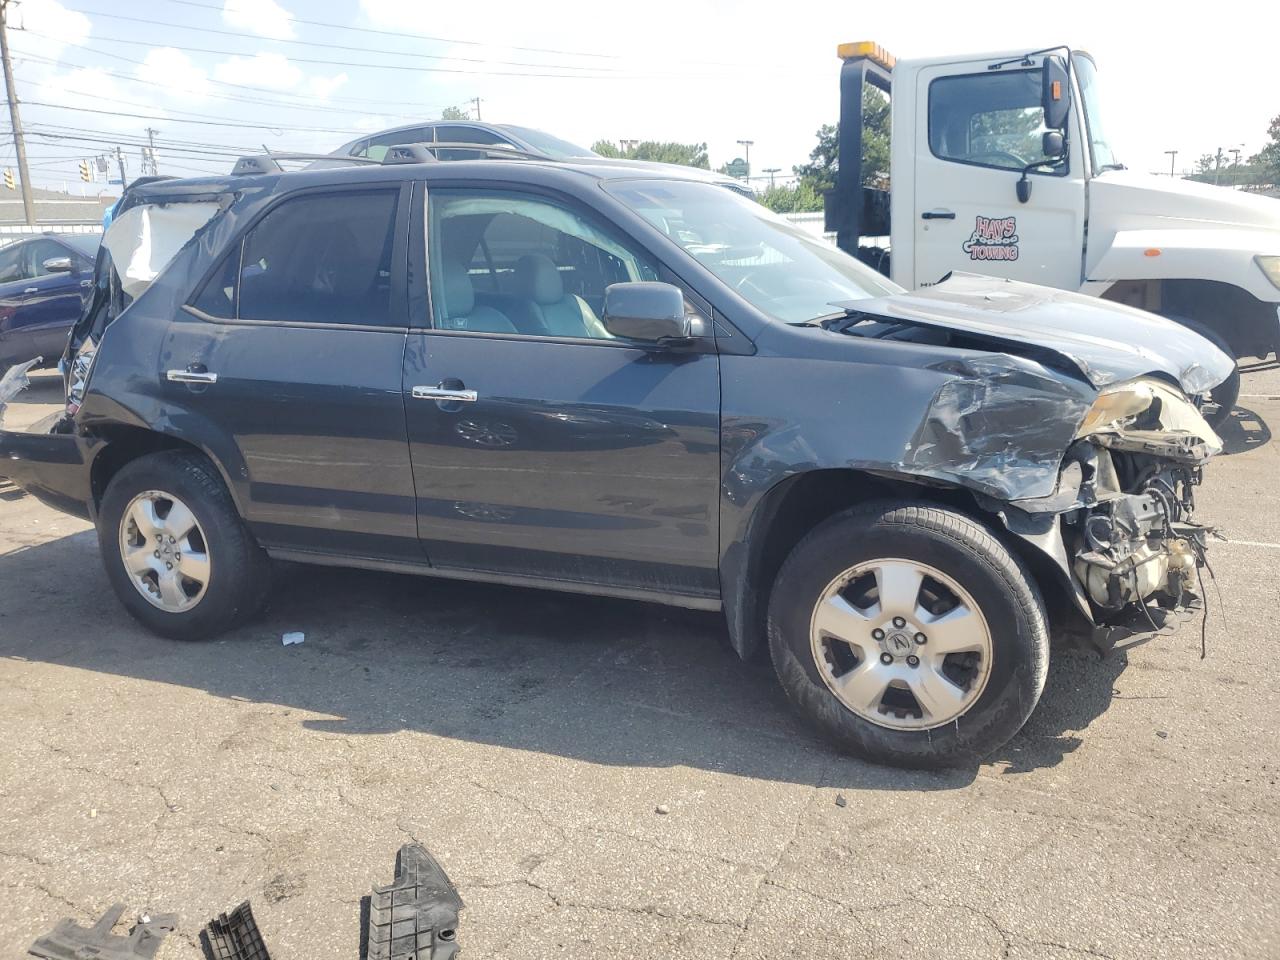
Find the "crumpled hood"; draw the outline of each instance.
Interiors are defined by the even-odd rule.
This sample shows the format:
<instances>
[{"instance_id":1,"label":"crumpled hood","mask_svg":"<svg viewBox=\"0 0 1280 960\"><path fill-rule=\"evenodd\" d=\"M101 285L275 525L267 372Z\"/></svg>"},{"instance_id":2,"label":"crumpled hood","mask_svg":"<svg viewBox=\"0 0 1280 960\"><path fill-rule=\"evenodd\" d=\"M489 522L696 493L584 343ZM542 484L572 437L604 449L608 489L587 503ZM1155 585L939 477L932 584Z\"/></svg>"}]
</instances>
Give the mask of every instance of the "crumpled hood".
<instances>
[{"instance_id":1,"label":"crumpled hood","mask_svg":"<svg viewBox=\"0 0 1280 960\"><path fill-rule=\"evenodd\" d=\"M1019 344L1053 352L1069 361L1096 388L1157 372L1173 377L1188 395L1202 394L1229 377L1235 363L1208 340L1184 327L1156 315L1103 300L1036 285L955 272L937 285L883 298L840 302L839 306L891 320L957 331L993 340L1002 352L1016 353Z\"/></svg>"}]
</instances>

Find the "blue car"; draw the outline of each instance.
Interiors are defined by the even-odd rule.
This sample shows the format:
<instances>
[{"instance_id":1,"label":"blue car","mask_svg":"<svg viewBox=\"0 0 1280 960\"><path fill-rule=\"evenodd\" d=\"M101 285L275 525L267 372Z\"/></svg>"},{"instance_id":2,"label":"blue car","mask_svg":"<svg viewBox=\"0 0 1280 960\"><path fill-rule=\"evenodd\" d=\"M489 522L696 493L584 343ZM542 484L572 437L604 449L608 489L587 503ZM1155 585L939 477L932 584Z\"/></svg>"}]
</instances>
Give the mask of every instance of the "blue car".
<instances>
[{"instance_id":1,"label":"blue car","mask_svg":"<svg viewBox=\"0 0 1280 960\"><path fill-rule=\"evenodd\" d=\"M15 364L41 356L43 366L53 366L62 354L69 330L79 317L84 303L92 291L94 265L101 233L67 235L46 234L20 240L0 248L0 374Z\"/></svg>"}]
</instances>

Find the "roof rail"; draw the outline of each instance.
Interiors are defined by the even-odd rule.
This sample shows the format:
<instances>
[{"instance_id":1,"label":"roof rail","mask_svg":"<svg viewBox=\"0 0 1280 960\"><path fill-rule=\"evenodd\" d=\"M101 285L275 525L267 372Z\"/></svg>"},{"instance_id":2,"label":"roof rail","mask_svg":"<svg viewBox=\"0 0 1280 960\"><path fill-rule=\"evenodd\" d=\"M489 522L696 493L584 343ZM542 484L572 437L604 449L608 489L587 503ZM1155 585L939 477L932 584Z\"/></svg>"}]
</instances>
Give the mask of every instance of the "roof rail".
<instances>
[{"instance_id":1,"label":"roof rail","mask_svg":"<svg viewBox=\"0 0 1280 960\"><path fill-rule=\"evenodd\" d=\"M364 164L376 164L378 161L363 157L343 156L335 156L330 154L269 152L264 154L245 156L238 159L231 172L231 176L240 176L284 172L278 160L327 160L341 163Z\"/></svg>"},{"instance_id":2,"label":"roof rail","mask_svg":"<svg viewBox=\"0 0 1280 960\"><path fill-rule=\"evenodd\" d=\"M511 146L496 144L484 144L462 141L441 141L439 142L402 144L389 147L381 163L388 164L430 162L450 159L437 156L434 151L442 149L458 149L480 154L489 159L528 159L547 160L543 154L527 151Z\"/></svg>"}]
</instances>

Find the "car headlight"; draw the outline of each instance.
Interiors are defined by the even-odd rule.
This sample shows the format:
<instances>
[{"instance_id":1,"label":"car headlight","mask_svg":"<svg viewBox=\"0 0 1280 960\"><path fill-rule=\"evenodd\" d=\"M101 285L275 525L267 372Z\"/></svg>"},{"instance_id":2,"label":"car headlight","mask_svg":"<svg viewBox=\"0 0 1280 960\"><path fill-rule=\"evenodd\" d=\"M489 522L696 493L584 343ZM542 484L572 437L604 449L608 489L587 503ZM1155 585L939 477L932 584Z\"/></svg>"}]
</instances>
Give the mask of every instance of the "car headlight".
<instances>
[{"instance_id":1,"label":"car headlight","mask_svg":"<svg viewBox=\"0 0 1280 960\"><path fill-rule=\"evenodd\" d=\"M1148 381L1139 380L1104 388L1099 394L1077 432L1077 437L1085 437L1099 432L1114 425L1119 426L1122 421L1130 421L1151 407L1156 395L1153 384Z\"/></svg>"},{"instance_id":2,"label":"car headlight","mask_svg":"<svg viewBox=\"0 0 1280 960\"><path fill-rule=\"evenodd\" d=\"M1254 258L1259 266L1275 287L1280 288L1280 256L1264 256L1260 255Z\"/></svg>"},{"instance_id":3,"label":"car headlight","mask_svg":"<svg viewBox=\"0 0 1280 960\"><path fill-rule=\"evenodd\" d=\"M1202 442L1215 453L1221 450L1221 440L1191 400L1177 387L1158 379L1139 379L1103 388L1077 431L1078 438L1102 434L1129 436L1195 438L1197 442Z\"/></svg>"}]
</instances>

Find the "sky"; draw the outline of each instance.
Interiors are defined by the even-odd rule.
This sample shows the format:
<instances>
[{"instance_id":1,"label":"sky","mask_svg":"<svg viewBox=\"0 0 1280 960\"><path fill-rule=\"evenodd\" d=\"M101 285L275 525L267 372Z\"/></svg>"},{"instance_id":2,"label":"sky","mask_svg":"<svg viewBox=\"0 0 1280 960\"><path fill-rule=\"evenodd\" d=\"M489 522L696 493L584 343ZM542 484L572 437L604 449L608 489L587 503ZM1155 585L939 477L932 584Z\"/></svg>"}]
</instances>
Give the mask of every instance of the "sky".
<instances>
[{"instance_id":1,"label":"sky","mask_svg":"<svg viewBox=\"0 0 1280 960\"><path fill-rule=\"evenodd\" d=\"M899 58L1036 49L1063 43L1090 51L1098 62L1109 131L1122 161L1135 170L1167 173L1173 148L1179 169L1190 169L1199 155L1237 147L1246 157L1263 146L1269 121L1280 112L1273 45L1280 30L1280 4L1263 3L1247 19L1207 16L1203 5L1122 1L1088 7L910 2L861 3L651 0L643 5L511 0L10 0L9 35L33 181L39 187L119 192L103 183L81 185L78 161L123 146L129 179L140 174L140 147L153 129L160 174L225 173L240 153L276 150L326 153L364 132L437 117L445 106L479 108L482 119L541 128L586 146L599 139L706 141L713 167L743 154L739 140L749 140L753 173L775 166L785 174L807 158L819 126L837 120L839 63L834 50L841 41L873 39ZM12 136L4 114L0 166L13 166Z\"/></svg>"}]
</instances>

